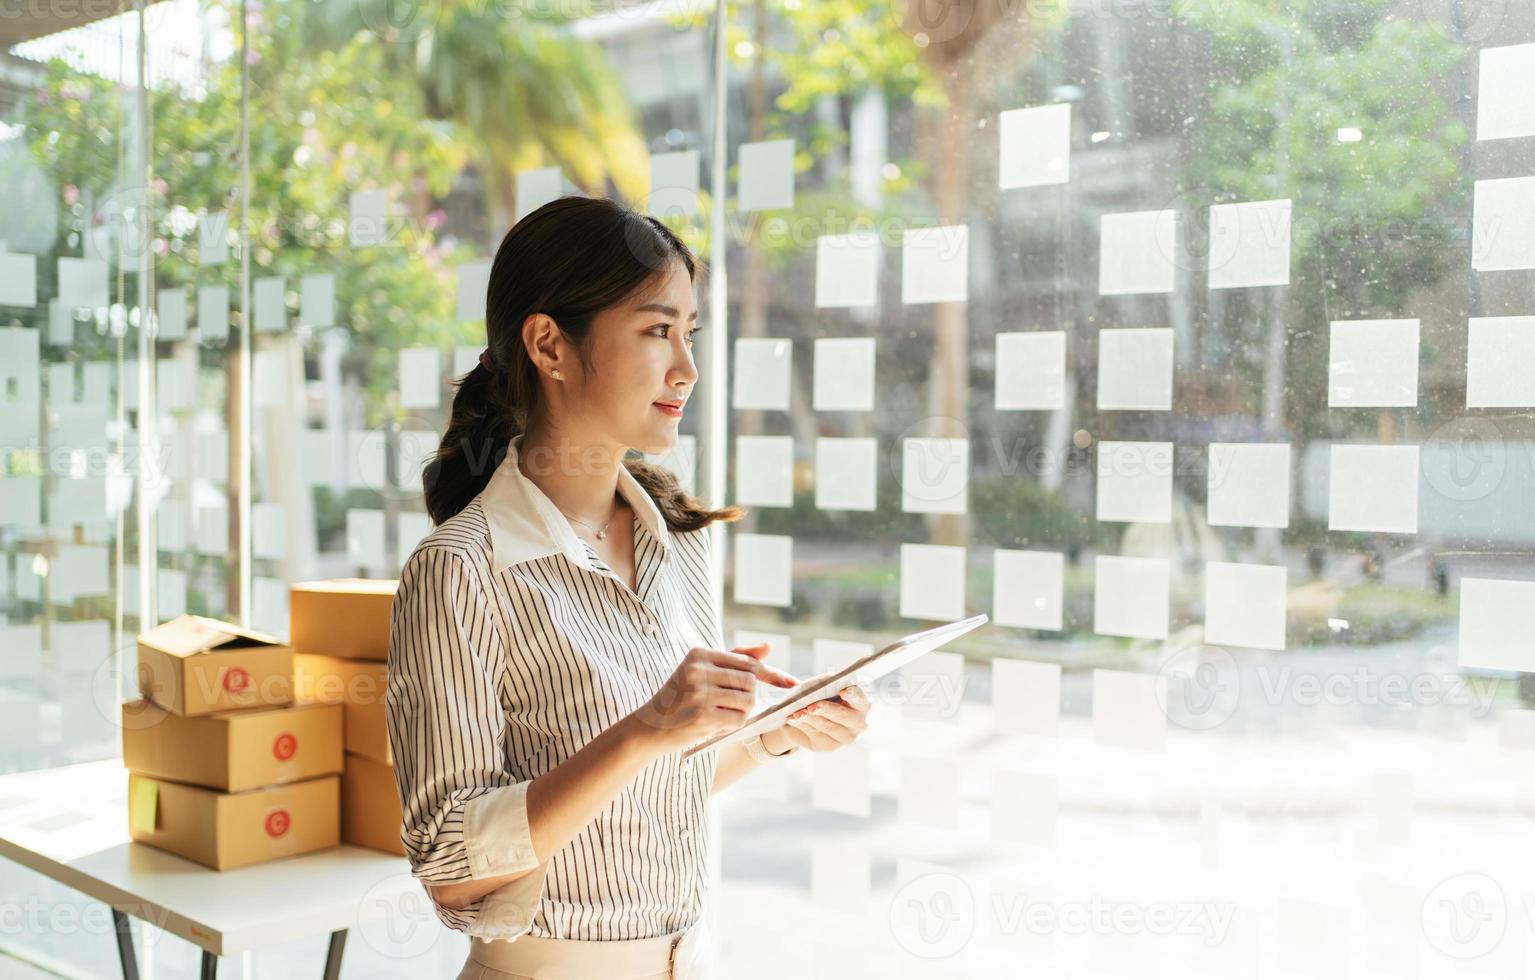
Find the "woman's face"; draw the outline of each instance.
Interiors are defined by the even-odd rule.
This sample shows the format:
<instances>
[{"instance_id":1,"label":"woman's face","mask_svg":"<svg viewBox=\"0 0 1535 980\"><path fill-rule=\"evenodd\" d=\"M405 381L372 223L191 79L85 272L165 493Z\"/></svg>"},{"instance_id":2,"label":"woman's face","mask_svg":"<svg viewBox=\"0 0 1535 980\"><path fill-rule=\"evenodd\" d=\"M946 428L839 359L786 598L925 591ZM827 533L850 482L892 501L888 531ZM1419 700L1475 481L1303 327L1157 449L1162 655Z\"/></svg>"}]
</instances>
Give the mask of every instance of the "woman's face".
<instances>
[{"instance_id":1,"label":"woman's face","mask_svg":"<svg viewBox=\"0 0 1535 980\"><path fill-rule=\"evenodd\" d=\"M603 311L595 318L589 338L590 378L577 371L564 372L568 386L573 380L582 390L566 392L577 416L569 420L572 428L591 433L601 433L619 445L649 453L665 453L677 445L681 414L699 376L692 356L697 317L693 285L685 267L678 261L663 278L616 308ZM679 410L667 410L657 403L680 403Z\"/></svg>"}]
</instances>

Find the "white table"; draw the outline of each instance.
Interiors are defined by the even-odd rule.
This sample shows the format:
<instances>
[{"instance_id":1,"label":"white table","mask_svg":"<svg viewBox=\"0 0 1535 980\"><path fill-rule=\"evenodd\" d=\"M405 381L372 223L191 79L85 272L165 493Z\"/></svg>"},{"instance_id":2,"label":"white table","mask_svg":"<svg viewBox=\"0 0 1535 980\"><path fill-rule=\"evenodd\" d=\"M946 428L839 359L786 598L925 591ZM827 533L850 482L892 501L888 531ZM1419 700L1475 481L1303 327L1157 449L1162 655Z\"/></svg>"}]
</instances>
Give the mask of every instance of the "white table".
<instances>
[{"instance_id":1,"label":"white table","mask_svg":"<svg viewBox=\"0 0 1535 980\"><path fill-rule=\"evenodd\" d=\"M137 980L138 972L128 917L142 918L202 949L202 977L215 977L219 958L325 932L331 935L323 977L337 980L348 929L365 917L383 914L404 891L422 887L410 878L406 858L349 845L223 872L129 840L126 798L128 776L119 759L0 776L0 855L110 906L124 980Z\"/></svg>"}]
</instances>

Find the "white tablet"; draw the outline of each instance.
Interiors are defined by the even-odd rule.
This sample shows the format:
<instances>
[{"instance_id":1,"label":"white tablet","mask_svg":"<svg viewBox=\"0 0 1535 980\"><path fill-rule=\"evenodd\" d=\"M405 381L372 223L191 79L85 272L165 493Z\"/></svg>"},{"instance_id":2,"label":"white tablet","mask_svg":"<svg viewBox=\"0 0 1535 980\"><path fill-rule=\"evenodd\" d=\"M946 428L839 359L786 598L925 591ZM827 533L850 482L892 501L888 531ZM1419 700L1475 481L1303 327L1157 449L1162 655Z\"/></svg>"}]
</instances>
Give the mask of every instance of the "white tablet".
<instances>
[{"instance_id":1,"label":"white tablet","mask_svg":"<svg viewBox=\"0 0 1535 980\"><path fill-rule=\"evenodd\" d=\"M770 705L748 719L741 727L712 737L684 751L682 759L717 745L729 744L781 726L789 714L810 703L830 697L844 687L874 680L894 671L988 621L986 614L971 617L905 636L867 656L856 660L836 673L819 680L809 680L789 690L785 698Z\"/></svg>"}]
</instances>

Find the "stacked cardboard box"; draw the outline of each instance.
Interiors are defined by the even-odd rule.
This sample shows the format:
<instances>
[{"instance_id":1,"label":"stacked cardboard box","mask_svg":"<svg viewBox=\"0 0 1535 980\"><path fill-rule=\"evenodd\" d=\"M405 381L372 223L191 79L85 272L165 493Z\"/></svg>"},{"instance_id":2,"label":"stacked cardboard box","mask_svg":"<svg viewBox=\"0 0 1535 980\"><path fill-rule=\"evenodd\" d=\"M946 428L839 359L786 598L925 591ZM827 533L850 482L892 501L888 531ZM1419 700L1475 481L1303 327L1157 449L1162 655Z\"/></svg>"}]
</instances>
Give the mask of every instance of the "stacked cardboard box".
<instances>
[{"instance_id":1,"label":"stacked cardboard box","mask_svg":"<svg viewBox=\"0 0 1535 980\"><path fill-rule=\"evenodd\" d=\"M343 713L345 761L341 782L341 837L344 842L404 855L400 838L401 814L386 723L387 667L391 608L397 581L347 579L296 584L290 590L290 620L296 687L300 697L340 707Z\"/></svg>"},{"instance_id":2,"label":"stacked cardboard box","mask_svg":"<svg viewBox=\"0 0 1535 980\"><path fill-rule=\"evenodd\" d=\"M223 870L332 847L339 843L340 779L343 763L341 710L337 706L293 698L293 650L269 636L204 617L182 616L153 628L138 638L139 698L122 704L123 754L129 773L130 838Z\"/></svg>"}]
</instances>

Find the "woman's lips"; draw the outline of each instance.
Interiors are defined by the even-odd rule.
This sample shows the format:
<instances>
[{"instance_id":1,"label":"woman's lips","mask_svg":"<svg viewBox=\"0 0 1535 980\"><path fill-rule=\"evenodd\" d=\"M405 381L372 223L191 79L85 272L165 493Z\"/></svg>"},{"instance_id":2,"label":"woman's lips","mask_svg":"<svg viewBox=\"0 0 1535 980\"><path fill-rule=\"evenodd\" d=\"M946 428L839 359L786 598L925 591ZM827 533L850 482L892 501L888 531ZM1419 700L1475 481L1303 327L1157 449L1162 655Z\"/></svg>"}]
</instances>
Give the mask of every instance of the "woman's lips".
<instances>
[{"instance_id":1,"label":"woman's lips","mask_svg":"<svg viewBox=\"0 0 1535 980\"><path fill-rule=\"evenodd\" d=\"M683 414L683 408L679 405L670 405L663 403L657 402L652 404L670 417L681 418Z\"/></svg>"}]
</instances>

